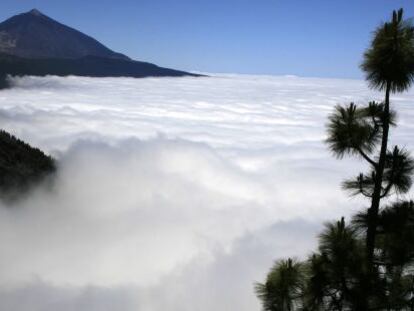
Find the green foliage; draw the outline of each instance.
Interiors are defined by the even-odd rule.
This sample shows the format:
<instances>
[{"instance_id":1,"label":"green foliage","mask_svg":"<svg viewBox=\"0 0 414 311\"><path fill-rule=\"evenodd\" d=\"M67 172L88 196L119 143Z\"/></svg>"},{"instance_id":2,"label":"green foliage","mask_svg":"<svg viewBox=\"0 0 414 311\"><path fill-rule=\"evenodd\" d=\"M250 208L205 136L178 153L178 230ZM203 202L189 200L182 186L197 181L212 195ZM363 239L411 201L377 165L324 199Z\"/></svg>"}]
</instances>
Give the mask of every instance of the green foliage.
<instances>
[{"instance_id":1,"label":"green foliage","mask_svg":"<svg viewBox=\"0 0 414 311\"><path fill-rule=\"evenodd\" d=\"M23 192L28 190L30 186L42 180L56 170L55 161L51 157L44 154L41 150L34 148L6 132L1 130L0 131L0 195L4 198L15 198Z\"/></svg>"},{"instance_id":2,"label":"green foliage","mask_svg":"<svg viewBox=\"0 0 414 311\"><path fill-rule=\"evenodd\" d=\"M414 205L412 201L404 201L398 202L384 208L379 214L378 229L379 236L377 245L380 252L377 253L377 258L380 263L389 267L394 266L400 269L407 268L414 262ZM360 226L366 226L366 224L359 222Z\"/></svg>"},{"instance_id":3,"label":"green foliage","mask_svg":"<svg viewBox=\"0 0 414 311\"><path fill-rule=\"evenodd\" d=\"M375 171L371 171L370 174L366 174L360 173L356 178L352 179L345 180L342 184L342 188L347 191L353 196L361 194L368 198L372 197L374 192L375 186Z\"/></svg>"},{"instance_id":4,"label":"green foliage","mask_svg":"<svg viewBox=\"0 0 414 311\"><path fill-rule=\"evenodd\" d=\"M413 182L414 160L407 151L396 146L391 150L387 150L389 126L396 126L396 113L389 108L389 91L396 92L406 90L414 80L414 29L410 22L402 19L403 9L393 13L391 21L380 26L375 33L371 47L365 54L365 59L362 66L372 87L381 90L387 90L384 103L370 102L367 106L357 107L353 102L346 106L337 106L329 118L327 128L328 136L326 141L332 153L340 159L346 155L360 157L370 165L367 173L360 173L357 177L343 182L342 187L353 195L363 195L371 200L371 207L354 215L351 225L346 225L344 218L337 222L327 224L319 237L319 249L303 262L295 262L295 278L281 278L289 269L288 261L278 261L269 273L266 283L257 285L256 291L265 311L288 310L414 310L414 203L410 201L398 201L383 207L380 204L381 199L408 193Z\"/></svg>"},{"instance_id":5,"label":"green foliage","mask_svg":"<svg viewBox=\"0 0 414 311\"><path fill-rule=\"evenodd\" d=\"M376 149L376 147L381 140L385 118L384 111L384 105L373 101L365 107L359 107L352 102L347 106L336 105L334 112L328 118L327 130L328 136L326 143L335 156L341 158L346 155L358 155L367 160L367 156L373 153ZM387 117L389 124L395 126L396 124L396 113L391 111Z\"/></svg>"},{"instance_id":6,"label":"green foliage","mask_svg":"<svg viewBox=\"0 0 414 311\"><path fill-rule=\"evenodd\" d=\"M288 311L293 310L300 305L303 290L304 278L303 264L289 258L288 260L283 260L277 261L271 269L264 284L260 283L256 284L255 289L258 296L263 301L263 309L266 311Z\"/></svg>"},{"instance_id":7,"label":"green foliage","mask_svg":"<svg viewBox=\"0 0 414 311\"><path fill-rule=\"evenodd\" d=\"M412 201L400 201L392 204L382 209L379 215L377 231L378 236L376 245L375 260L376 264L379 268L377 277L382 280L383 285L381 294L377 293L379 305L381 310L412 310L414 290L414 275L412 269L414 262L414 205ZM356 229L362 232L366 231L368 226L367 213L360 213L354 216L353 225Z\"/></svg>"},{"instance_id":8,"label":"green foliage","mask_svg":"<svg viewBox=\"0 0 414 311\"><path fill-rule=\"evenodd\" d=\"M304 310L409 310L414 292L414 276L411 270L414 263L414 202L400 202L391 205L382 210L378 227L379 233L375 259L376 263L374 274L368 277L368 271L364 263L366 254L365 247L366 213L356 215L351 225L346 225L343 217L339 222L325 224L325 228L319 237L319 251L313 254L304 262L292 261L291 259L278 261L271 269L264 284L256 284L256 293L265 311Z\"/></svg>"},{"instance_id":9,"label":"green foliage","mask_svg":"<svg viewBox=\"0 0 414 311\"><path fill-rule=\"evenodd\" d=\"M382 182L383 186L381 190L381 197L383 198L391 195L393 190L394 194L404 194L408 192L412 184L412 176L414 169L414 160L406 150L400 150L396 145L393 151L389 151L387 152ZM369 174L360 173L355 179L346 180L342 185L345 190L349 191L351 195L356 195L361 194L369 198L373 197L376 177L376 173L375 169L372 169Z\"/></svg>"},{"instance_id":10,"label":"green foliage","mask_svg":"<svg viewBox=\"0 0 414 311\"><path fill-rule=\"evenodd\" d=\"M390 83L390 90L393 92L400 92L409 88L413 81L414 77L414 28L410 20L403 20L403 8L397 12L393 12L392 20L381 25L375 32L370 48L366 51L364 61L360 67L366 72L366 78L372 87L381 90L385 90L387 83Z\"/></svg>"},{"instance_id":11,"label":"green foliage","mask_svg":"<svg viewBox=\"0 0 414 311\"><path fill-rule=\"evenodd\" d=\"M337 156L341 158L347 154L353 155L351 154L371 153L379 139L379 125L369 123L372 118L367 110L368 109L358 109L354 103L350 103L348 107L337 106L334 113L329 117L328 132L328 137L327 142L331 151ZM372 107L378 110L378 105L372 102ZM377 114L376 110L371 112Z\"/></svg>"},{"instance_id":12,"label":"green foliage","mask_svg":"<svg viewBox=\"0 0 414 311\"><path fill-rule=\"evenodd\" d=\"M364 268L361 264L364 256L364 250L361 241L357 238L356 230L351 227L345 225L344 217L341 221L327 224L319 239L319 251L322 265L326 279L325 288L325 300L324 308L340 309L348 305L352 306L361 304L361 288L360 279L364 272Z\"/></svg>"},{"instance_id":13,"label":"green foliage","mask_svg":"<svg viewBox=\"0 0 414 311\"><path fill-rule=\"evenodd\" d=\"M361 173L354 179L346 180L343 184L343 188L348 191L353 195L361 194L367 197L372 198L375 188L375 183L379 161L378 157L372 157L372 154L378 150L378 145L380 142L384 126L383 122L384 116L383 105L375 102L370 102L368 106L360 108L352 103L345 107L341 106L337 106L334 112L329 116L327 128L328 132L328 137L326 141L330 149L339 159L345 155L358 155L367 161L371 166L370 172L366 174ZM414 163L412 158L406 150L401 150L396 146L393 151L388 151L386 155L382 180L383 185L381 193L381 197L386 197L390 195L392 190L398 194L403 194L407 192L411 186L412 182L411 175L414 169ZM390 124L395 126L396 113L391 111L389 118Z\"/></svg>"},{"instance_id":14,"label":"green foliage","mask_svg":"<svg viewBox=\"0 0 414 311\"><path fill-rule=\"evenodd\" d=\"M400 150L396 145L392 152L388 151L386 158L384 173L383 177L384 181L387 185L383 192L383 196L388 196L390 189L394 189L397 194L404 194L408 192L412 184L412 176L414 169L414 161L407 150Z\"/></svg>"}]
</instances>

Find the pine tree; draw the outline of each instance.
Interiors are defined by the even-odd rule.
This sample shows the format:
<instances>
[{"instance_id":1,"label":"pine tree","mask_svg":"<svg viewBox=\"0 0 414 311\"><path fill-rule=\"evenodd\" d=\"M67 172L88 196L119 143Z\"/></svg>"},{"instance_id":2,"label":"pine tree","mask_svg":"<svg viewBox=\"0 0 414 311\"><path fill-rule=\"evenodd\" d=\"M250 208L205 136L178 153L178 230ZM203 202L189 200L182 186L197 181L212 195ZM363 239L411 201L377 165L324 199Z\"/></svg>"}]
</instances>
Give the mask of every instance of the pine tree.
<instances>
[{"instance_id":1,"label":"pine tree","mask_svg":"<svg viewBox=\"0 0 414 311\"><path fill-rule=\"evenodd\" d=\"M408 90L414 79L414 28L409 20L403 20L403 8L398 11L393 12L392 20L381 25L375 32L370 48L366 51L361 68L365 71L367 80L372 88L385 91L385 97L384 102L381 106L379 125L381 132L381 145L378 160L376 163L374 173L372 176L373 188L371 204L368 214L367 249L368 262L372 264L375 244L376 231L381 198L388 195L387 188L384 189L383 183L386 178L387 163L390 158L388 154L388 144L389 128L392 124L390 106L390 93L402 92Z\"/></svg>"},{"instance_id":2,"label":"pine tree","mask_svg":"<svg viewBox=\"0 0 414 311\"><path fill-rule=\"evenodd\" d=\"M331 151L339 158L346 156L356 156L367 162L370 170L342 183L343 187L352 195L361 195L369 200L371 204L369 208L360 212L353 217L351 224L347 225L343 217L339 222L327 223L319 239L319 249L304 262L292 261L291 259L278 261L271 270L264 284L257 284L256 291L265 311L304 310L355 310L359 311L372 310L414 310L414 203L410 201L400 201L384 206L380 205L382 199L389 198L396 194L400 196L408 192L413 182L414 162L408 151L396 146L389 150L389 128L396 125L396 112L390 108L390 94L407 90L414 80L414 28L409 21L403 20L403 9L393 12L392 20L381 25L375 32L371 46L365 54L362 68L366 73L371 87L385 92L384 102L370 102L367 106L359 107L353 103L345 106L337 106L329 118L327 143Z\"/></svg>"}]
</instances>

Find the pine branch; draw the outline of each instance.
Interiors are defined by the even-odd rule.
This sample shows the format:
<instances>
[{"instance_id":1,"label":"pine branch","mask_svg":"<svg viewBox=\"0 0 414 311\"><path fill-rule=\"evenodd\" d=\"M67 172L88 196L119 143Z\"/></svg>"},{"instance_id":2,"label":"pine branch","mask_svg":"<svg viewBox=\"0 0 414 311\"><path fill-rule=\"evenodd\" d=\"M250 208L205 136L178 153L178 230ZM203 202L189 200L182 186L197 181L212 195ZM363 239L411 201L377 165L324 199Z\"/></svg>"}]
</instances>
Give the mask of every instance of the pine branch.
<instances>
[{"instance_id":1,"label":"pine branch","mask_svg":"<svg viewBox=\"0 0 414 311\"><path fill-rule=\"evenodd\" d=\"M392 181L391 183L390 181L389 184L382 190L384 191L381 195L381 199L386 197L388 196L391 189L393 185Z\"/></svg>"},{"instance_id":2,"label":"pine branch","mask_svg":"<svg viewBox=\"0 0 414 311\"><path fill-rule=\"evenodd\" d=\"M377 168L378 164L379 163L377 163L373 160L359 147L356 148L356 149L364 159L368 162L373 166L375 167L373 168Z\"/></svg>"}]
</instances>

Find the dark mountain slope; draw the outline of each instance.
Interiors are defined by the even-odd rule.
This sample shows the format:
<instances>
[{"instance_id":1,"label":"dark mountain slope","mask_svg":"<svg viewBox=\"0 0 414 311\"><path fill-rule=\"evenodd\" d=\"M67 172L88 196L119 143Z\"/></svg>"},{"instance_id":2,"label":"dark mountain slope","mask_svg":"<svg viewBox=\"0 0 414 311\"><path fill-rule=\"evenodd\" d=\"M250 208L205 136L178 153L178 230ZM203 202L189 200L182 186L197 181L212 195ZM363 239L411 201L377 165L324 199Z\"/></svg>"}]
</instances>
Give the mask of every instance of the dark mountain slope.
<instances>
[{"instance_id":1,"label":"dark mountain slope","mask_svg":"<svg viewBox=\"0 0 414 311\"><path fill-rule=\"evenodd\" d=\"M172 77L187 76L198 76L181 71L159 67L154 64L136 61L123 60L99 57L95 56L89 56L78 59L32 59L22 58L4 54L0 54L0 77L8 74L20 76L25 75L43 76L48 75L66 76L71 75L97 77L132 77L139 78L152 76L159 77L163 77L168 76Z\"/></svg>"},{"instance_id":2,"label":"dark mountain slope","mask_svg":"<svg viewBox=\"0 0 414 311\"><path fill-rule=\"evenodd\" d=\"M33 75L37 76L52 75L64 76L69 75L75 75L97 77L118 77L122 76L138 78L152 76L199 76L182 71L159 67L150 63L135 61L122 54L114 52L94 39L76 30L59 23L36 10L14 16L0 24L0 84L4 84L4 75Z\"/></svg>"},{"instance_id":3,"label":"dark mountain slope","mask_svg":"<svg viewBox=\"0 0 414 311\"><path fill-rule=\"evenodd\" d=\"M40 150L29 145L6 132L7 131L0 130L0 197L8 199L16 199L21 193L26 191L33 185L44 179L47 176L55 172L56 168L54 159L46 155Z\"/></svg>"},{"instance_id":4,"label":"dark mountain slope","mask_svg":"<svg viewBox=\"0 0 414 311\"><path fill-rule=\"evenodd\" d=\"M29 12L14 16L0 24L0 52L9 54L25 58L79 58L91 55L109 58L129 60L127 56L115 52L106 47L94 39L74 29L64 25L46 16L34 9Z\"/></svg>"}]
</instances>

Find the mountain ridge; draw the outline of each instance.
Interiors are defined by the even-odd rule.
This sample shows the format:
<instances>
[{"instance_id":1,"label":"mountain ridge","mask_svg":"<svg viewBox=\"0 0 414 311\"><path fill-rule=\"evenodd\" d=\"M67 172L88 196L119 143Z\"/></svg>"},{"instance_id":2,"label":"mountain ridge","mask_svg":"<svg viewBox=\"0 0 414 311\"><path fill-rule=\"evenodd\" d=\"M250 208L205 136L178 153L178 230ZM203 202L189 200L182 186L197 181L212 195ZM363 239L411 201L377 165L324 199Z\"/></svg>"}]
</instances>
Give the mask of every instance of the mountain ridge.
<instances>
[{"instance_id":1,"label":"mountain ridge","mask_svg":"<svg viewBox=\"0 0 414 311\"><path fill-rule=\"evenodd\" d=\"M8 75L17 76L31 75L36 76L44 76L48 75L65 76L73 75L78 76L101 77L132 77L136 78L153 77L173 77L190 76L199 77L200 75L172 69L160 67L152 63L130 60L122 60L89 55L84 57L75 59L51 58L30 59L26 58L22 58L12 55L0 53L0 76L4 76Z\"/></svg>"},{"instance_id":2,"label":"mountain ridge","mask_svg":"<svg viewBox=\"0 0 414 311\"><path fill-rule=\"evenodd\" d=\"M75 29L65 25L53 19L36 9L33 9L27 12L16 15L0 23L0 74L7 75L76 75L98 77L116 77L125 76L130 77L165 76L200 76L183 71L160 67L154 64L134 60L123 54L113 51L95 39Z\"/></svg>"},{"instance_id":3,"label":"mountain ridge","mask_svg":"<svg viewBox=\"0 0 414 311\"><path fill-rule=\"evenodd\" d=\"M130 60L130 58L120 53L114 52L95 39L71 27L65 25L53 19L36 9L32 9L31 11L13 16L0 24L0 52L9 54L25 58L78 58L90 55L112 58L116 58Z\"/></svg>"}]
</instances>

